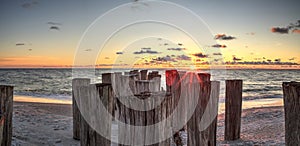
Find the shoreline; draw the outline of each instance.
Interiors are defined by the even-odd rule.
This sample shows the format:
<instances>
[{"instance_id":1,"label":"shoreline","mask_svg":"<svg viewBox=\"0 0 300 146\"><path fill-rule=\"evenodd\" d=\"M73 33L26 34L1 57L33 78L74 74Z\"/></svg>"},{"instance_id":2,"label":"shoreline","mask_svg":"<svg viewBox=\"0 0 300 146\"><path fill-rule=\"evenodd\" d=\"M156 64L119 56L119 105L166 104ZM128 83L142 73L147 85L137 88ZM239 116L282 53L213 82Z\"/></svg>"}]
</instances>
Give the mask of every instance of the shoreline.
<instances>
[{"instance_id":1,"label":"shoreline","mask_svg":"<svg viewBox=\"0 0 300 146\"><path fill-rule=\"evenodd\" d=\"M254 108L262 107L279 106L283 106L283 99L281 98L261 98L263 99L247 100L243 100L242 106L242 110L244 110ZM20 102L39 103L43 103L62 104L67 104L71 105L72 104L72 100L63 100L55 99L44 97L27 96L21 95L14 95L14 97L13 101L16 102ZM219 102L218 114L221 114L225 112L225 103L223 102Z\"/></svg>"}]
</instances>

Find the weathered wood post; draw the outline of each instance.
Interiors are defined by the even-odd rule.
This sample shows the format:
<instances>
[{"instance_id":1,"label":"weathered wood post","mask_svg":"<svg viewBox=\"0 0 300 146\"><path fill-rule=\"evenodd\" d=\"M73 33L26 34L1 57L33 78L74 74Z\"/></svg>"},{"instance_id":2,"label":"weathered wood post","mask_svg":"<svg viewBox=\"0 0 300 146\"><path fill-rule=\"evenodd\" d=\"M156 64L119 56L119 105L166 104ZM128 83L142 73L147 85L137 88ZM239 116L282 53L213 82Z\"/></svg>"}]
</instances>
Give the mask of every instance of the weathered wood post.
<instances>
[{"instance_id":1,"label":"weathered wood post","mask_svg":"<svg viewBox=\"0 0 300 146\"><path fill-rule=\"evenodd\" d=\"M180 76L177 70L167 70L165 74L166 76L166 87L167 93L171 93L171 97L165 99L169 99L167 101L166 107L167 105L166 113L167 111L167 117L170 116L176 107L181 95L181 87ZM179 136L179 131L172 131L175 132L173 138L176 143L181 143L181 140ZM173 121L172 119L171 123L169 123L167 120L166 126L171 126L176 127L176 126L172 124L176 124L176 121ZM152 73L150 77L151 78L156 75L156 73ZM170 142L170 140L169 140L166 142ZM177 114L179 113L175 113L173 114ZM172 125L167 125L170 124L171 124Z\"/></svg>"},{"instance_id":2,"label":"weathered wood post","mask_svg":"<svg viewBox=\"0 0 300 146\"><path fill-rule=\"evenodd\" d=\"M80 103L76 100L79 100L80 102L80 97L78 96L78 92L75 92L75 89L81 86L86 86L90 84L90 79L84 78L76 78L72 80L72 101L73 119L73 138L77 140L81 139L80 138L80 125L81 115L80 111L78 107L78 103Z\"/></svg>"},{"instance_id":3,"label":"weathered wood post","mask_svg":"<svg viewBox=\"0 0 300 146\"><path fill-rule=\"evenodd\" d=\"M242 80L226 80L225 107L225 132L224 137L225 135L225 140L236 140L240 138L241 117L242 107Z\"/></svg>"},{"instance_id":4,"label":"weathered wood post","mask_svg":"<svg viewBox=\"0 0 300 146\"><path fill-rule=\"evenodd\" d=\"M150 91L150 81L144 80L137 80L136 83L136 94L140 94L149 93Z\"/></svg>"},{"instance_id":5,"label":"weathered wood post","mask_svg":"<svg viewBox=\"0 0 300 146\"><path fill-rule=\"evenodd\" d=\"M12 124L13 106L13 86L5 85L0 85L0 142L1 146L9 146L11 145L12 137Z\"/></svg>"},{"instance_id":6,"label":"weathered wood post","mask_svg":"<svg viewBox=\"0 0 300 146\"><path fill-rule=\"evenodd\" d=\"M111 114L112 114L113 108L113 103L112 105L113 98L113 94L111 86L111 84L102 83L98 84L92 84L88 86L84 86L79 88L80 94L84 95L88 95L89 99L84 99L82 100L86 100L79 105L88 110L84 111L83 112L87 115L83 116L82 115L81 124L81 128L80 142L82 146L109 146L111 145L111 141L106 138L111 136L111 125L112 119L108 116L102 117L100 117L104 115L99 115L99 110L106 110ZM101 129L102 131L104 127L105 129L105 133L101 133L104 135L102 135L96 131L98 130L93 128L103 128ZM104 107L104 109L100 108L99 105L101 101ZM91 124L97 124L95 125L89 125Z\"/></svg>"},{"instance_id":7,"label":"weathered wood post","mask_svg":"<svg viewBox=\"0 0 300 146\"><path fill-rule=\"evenodd\" d=\"M216 110L212 108L217 108L216 106L211 108L211 109L207 109L208 105L214 103L209 99L212 98L217 98L218 96L211 97L211 89L210 74L206 73L200 73L198 74L199 78L200 89L198 102L195 110L190 120L189 120L187 125L188 129L188 146L201 145L207 145L212 146L216 145L216 139L215 135L216 131L215 127L215 117L211 117L209 116L214 116L213 112ZM209 122L210 118L214 120L210 121ZM205 111L208 110L210 111Z\"/></svg>"},{"instance_id":8,"label":"weathered wood post","mask_svg":"<svg viewBox=\"0 0 300 146\"><path fill-rule=\"evenodd\" d=\"M141 80L147 80L147 74L148 70L141 70L140 72L141 76Z\"/></svg>"},{"instance_id":9,"label":"weathered wood post","mask_svg":"<svg viewBox=\"0 0 300 146\"><path fill-rule=\"evenodd\" d=\"M112 77L113 73L103 73L102 76L102 83L110 83L111 85L112 81Z\"/></svg>"},{"instance_id":10,"label":"weathered wood post","mask_svg":"<svg viewBox=\"0 0 300 146\"><path fill-rule=\"evenodd\" d=\"M116 74L112 73L105 73L103 74L102 75L102 83L111 84L112 86L113 82L117 82L115 80L117 79L115 77L117 73ZM115 103L117 101L113 100L116 98L113 98L117 95L112 95L115 96L111 98L112 102L111 105L112 103L112 116L115 117L115 112L116 108ZM114 81L112 81L113 79Z\"/></svg>"},{"instance_id":11,"label":"weathered wood post","mask_svg":"<svg viewBox=\"0 0 300 146\"><path fill-rule=\"evenodd\" d=\"M218 110L218 106L220 87L220 82L218 81L211 81L211 87L210 98L207 104L206 109L205 113L202 115L202 119L200 119L204 122L208 122L207 120L213 119L209 126L207 128L205 132L209 134L208 135L207 142L204 144L212 145L216 145L217 140L216 142L217 137L216 132L217 134L217 124ZM207 126L205 125L209 123L199 123L202 124L200 125L205 127Z\"/></svg>"},{"instance_id":12,"label":"weathered wood post","mask_svg":"<svg viewBox=\"0 0 300 146\"><path fill-rule=\"evenodd\" d=\"M283 86L284 109L285 113L285 141L287 146L293 146L299 144L300 144L300 82L283 82L282 86Z\"/></svg>"}]
</instances>

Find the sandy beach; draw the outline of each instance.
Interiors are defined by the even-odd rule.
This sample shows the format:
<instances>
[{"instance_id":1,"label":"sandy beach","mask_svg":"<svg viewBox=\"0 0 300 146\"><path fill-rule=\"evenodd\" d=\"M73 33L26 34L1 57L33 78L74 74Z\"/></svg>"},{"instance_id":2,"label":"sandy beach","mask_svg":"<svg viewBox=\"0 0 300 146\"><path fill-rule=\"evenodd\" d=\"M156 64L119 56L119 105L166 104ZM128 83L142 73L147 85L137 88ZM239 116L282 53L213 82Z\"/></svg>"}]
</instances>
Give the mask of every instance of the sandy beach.
<instances>
[{"instance_id":1,"label":"sandy beach","mask_svg":"<svg viewBox=\"0 0 300 146\"><path fill-rule=\"evenodd\" d=\"M79 141L74 140L72 137L72 110L70 104L41 103L21 102L14 102L13 119L13 137L12 146L18 146L49 145L68 146L73 145L79 145Z\"/></svg>"},{"instance_id":2,"label":"sandy beach","mask_svg":"<svg viewBox=\"0 0 300 146\"><path fill-rule=\"evenodd\" d=\"M12 145L15 146L23 145L27 146L38 145L52 145L63 146L80 145L80 142L72 138L72 110L70 104L44 103L24 102L14 101L13 120L13 140ZM224 141L224 114L220 114L218 117L217 135L218 145L259 145L284 145L284 121L283 106L275 106L273 107L268 107L254 108L243 110L242 116L241 139L236 141Z\"/></svg>"}]
</instances>

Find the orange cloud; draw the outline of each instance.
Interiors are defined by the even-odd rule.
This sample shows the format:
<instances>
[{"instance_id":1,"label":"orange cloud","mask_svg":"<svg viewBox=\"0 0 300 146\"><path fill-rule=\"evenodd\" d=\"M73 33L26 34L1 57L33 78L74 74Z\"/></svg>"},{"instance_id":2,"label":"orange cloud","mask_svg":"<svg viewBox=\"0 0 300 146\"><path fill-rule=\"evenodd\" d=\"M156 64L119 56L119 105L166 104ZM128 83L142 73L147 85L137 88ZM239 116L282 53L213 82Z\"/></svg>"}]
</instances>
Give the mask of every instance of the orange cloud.
<instances>
[{"instance_id":1,"label":"orange cloud","mask_svg":"<svg viewBox=\"0 0 300 146\"><path fill-rule=\"evenodd\" d=\"M300 30L299 29L295 29L291 32L300 34Z\"/></svg>"},{"instance_id":2,"label":"orange cloud","mask_svg":"<svg viewBox=\"0 0 300 146\"><path fill-rule=\"evenodd\" d=\"M288 34L289 29L287 28L276 27L272 27L271 30L271 32L276 33L284 34Z\"/></svg>"}]
</instances>

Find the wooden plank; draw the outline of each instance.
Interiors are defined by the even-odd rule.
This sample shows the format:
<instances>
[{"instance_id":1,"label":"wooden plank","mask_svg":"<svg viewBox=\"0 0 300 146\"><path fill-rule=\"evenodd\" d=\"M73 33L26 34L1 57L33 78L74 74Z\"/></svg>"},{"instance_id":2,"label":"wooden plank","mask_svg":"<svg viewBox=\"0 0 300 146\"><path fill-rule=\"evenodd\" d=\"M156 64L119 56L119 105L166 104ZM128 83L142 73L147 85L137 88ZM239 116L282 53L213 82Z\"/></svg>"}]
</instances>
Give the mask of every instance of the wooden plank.
<instances>
[{"instance_id":1,"label":"wooden plank","mask_svg":"<svg viewBox=\"0 0 300 146\"><path fill-rule=\"evenodd\" d=\"M226 84L225 103L225 130L224 137L225 135L225 140L236 140L240 138L241 117L242 107L242 80L226 80Z\"/></svg>"},{"instance_id":2,"label":"wooden plank","mask_svg":"<svg viewBox=\"0 0 300 146\"><path fill-rule=\"evenodd\" d=\"M13 86L7 85L0 85L0 142L1 146L9 146L11 145L12 137L12 124L13 106Z\"/></svg>"},{"instance_id":3,"label":"wooden plank","mask_svg":"<svg viewBox=\"0 0 300 146\"><path fill-rule=\"evenodd\" d=\"M282 87L283 85L283 97L284 101L285 121L285 141L287 146L293 146L297 144L300 144L300 99L300 82L283 82Z\"/></svg>"},{"instance_id":4,"label":"wooden plank","mask_svg":"<svg viewBox=\"0 0 300 146\"><path fill-rule=\"evenodd\" d=\"M74 89L78 89L78 87L82 86L86 86L90 84L90 79L82 78L76 78L72 80L72 101L73 119L73 138L77 140L81 139L80 138L80 122L81 118L80 111L78 107L78 103L80 102L80 97L78 96L78 92Z\"/></svg>"}]
</instances>

